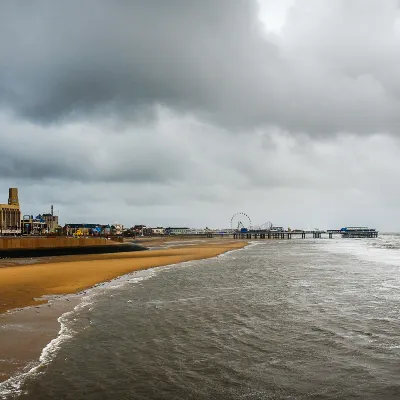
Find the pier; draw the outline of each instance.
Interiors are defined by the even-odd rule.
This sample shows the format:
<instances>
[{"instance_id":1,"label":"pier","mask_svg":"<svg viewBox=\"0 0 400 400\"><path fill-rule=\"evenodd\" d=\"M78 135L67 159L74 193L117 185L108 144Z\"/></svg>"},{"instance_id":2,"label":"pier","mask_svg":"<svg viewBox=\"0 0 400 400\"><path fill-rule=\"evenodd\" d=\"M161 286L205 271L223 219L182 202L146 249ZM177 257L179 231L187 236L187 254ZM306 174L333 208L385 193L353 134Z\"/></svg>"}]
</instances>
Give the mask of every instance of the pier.
<instances>
[{"instance_id":1,"label":"pier","mask_svg":"<svg viewBox=\"0 0 400 400\"><path fill-rule=\"evenodd\" d=\"M376 229L344 228L342 229L336 229L323 231L319 230L305 231L306 230L286 231L256 230L249 230L245 232L237 232L233 233L233 238L238 239L281 239L281 240L294 238L301 239L311 238L316 239L327 238L331 239L338 236L345 238L377 238L379 233Z\"/></svg>"}]
</instances>

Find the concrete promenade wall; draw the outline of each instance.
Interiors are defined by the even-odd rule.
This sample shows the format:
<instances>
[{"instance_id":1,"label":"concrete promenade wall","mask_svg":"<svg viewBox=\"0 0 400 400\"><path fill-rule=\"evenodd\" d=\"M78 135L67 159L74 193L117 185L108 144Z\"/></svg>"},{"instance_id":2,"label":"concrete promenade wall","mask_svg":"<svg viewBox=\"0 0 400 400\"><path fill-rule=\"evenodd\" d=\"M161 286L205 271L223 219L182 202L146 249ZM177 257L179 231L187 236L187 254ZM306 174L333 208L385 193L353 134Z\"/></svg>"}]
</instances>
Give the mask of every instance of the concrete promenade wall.
<instances>
[{"instance_id":1,"label":"concrete promenade wall","mask_svg":"<svg viewBox=\"0 0 400 400\"><path fill-rule=\"evenodd\" d=\"M0 238L0 250L15 249L29 249L52 248L79 247L100 246L111 245L113 242L104 238L77 238L55 237L34 237L12 238L4 238Z\"/></svg>"}]
</instances>

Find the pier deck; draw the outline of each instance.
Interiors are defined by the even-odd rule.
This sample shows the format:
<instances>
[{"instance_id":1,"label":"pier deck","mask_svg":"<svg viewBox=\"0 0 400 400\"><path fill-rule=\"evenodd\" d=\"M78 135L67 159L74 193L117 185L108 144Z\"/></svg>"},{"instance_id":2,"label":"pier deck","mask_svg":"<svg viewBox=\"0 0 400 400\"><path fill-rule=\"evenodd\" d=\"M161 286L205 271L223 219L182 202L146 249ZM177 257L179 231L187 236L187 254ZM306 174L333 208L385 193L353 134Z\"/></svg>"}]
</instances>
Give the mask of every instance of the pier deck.
<instances>
[{"instance_id":1,"label":"pier deck","mask_svg":"<svg viewBox=\"0 0 400 400\"><path fill-rule=\"evenodd\" d=\"M357 231L329 230L323 231L266 231L258 231L238 232L233 234L234 239L285 239L300 238L302 239L311 238L315 239L320 238L329 238L331 239L335 236L340 236L344 238L374 238L378 237L378 232L374 229L367 229L369 230Z\"/></svg>"}]
</instances>

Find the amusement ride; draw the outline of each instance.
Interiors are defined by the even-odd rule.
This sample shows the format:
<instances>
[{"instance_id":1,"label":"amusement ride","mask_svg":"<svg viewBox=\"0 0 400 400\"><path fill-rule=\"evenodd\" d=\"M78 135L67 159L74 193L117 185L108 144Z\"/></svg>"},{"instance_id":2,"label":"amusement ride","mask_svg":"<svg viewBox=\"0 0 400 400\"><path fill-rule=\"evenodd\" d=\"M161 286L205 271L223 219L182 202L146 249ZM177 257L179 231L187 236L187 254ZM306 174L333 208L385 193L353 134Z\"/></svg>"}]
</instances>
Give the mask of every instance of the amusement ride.
<instances>
[{"instance_id":1,"label":"amusement ride","mask_svg":"<svg viewBox=\"0 0 400 400\"><path fill-rule=\"evenodd\" d=\"M269 221L266 222L260 225L253 225L251 219L249 215L243 212L240 212L236 213L231 217L230 226L232 230L239 231L260 230L264 230L268 231L273 229L273 224Z\"/></svg>"}]
</instances>

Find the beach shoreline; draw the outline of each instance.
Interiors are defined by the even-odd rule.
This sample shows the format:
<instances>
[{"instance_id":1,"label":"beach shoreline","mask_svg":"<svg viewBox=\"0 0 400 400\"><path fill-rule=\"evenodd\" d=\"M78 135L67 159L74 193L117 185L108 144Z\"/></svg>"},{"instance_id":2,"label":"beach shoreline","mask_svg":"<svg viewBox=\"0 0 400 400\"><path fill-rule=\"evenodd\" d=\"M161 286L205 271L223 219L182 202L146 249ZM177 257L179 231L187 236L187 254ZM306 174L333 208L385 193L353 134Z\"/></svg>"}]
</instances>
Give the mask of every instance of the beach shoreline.
<instances>
[{"instance_id":1,"label":"beach shoreline","mask_svg":"<svg viewBox=\"0 0 400 400\"><path fill-rule=\"evenodd\" d=\"M32 264L14 264L7 259L6 265L0 263L0 291L2 295L0 303L0 384L15 376L28 372L38 361L44 348L59 334L61 316L80 304L80 299L86 291L136 272L190 261L211 258L233 250L237 250L246 246L248 242L216 239L208 239L193 242L153 241L157 250L129 253L100 254L80 256L47 257L42 259L32 260Z\"/></svg>"}]
</instances>

